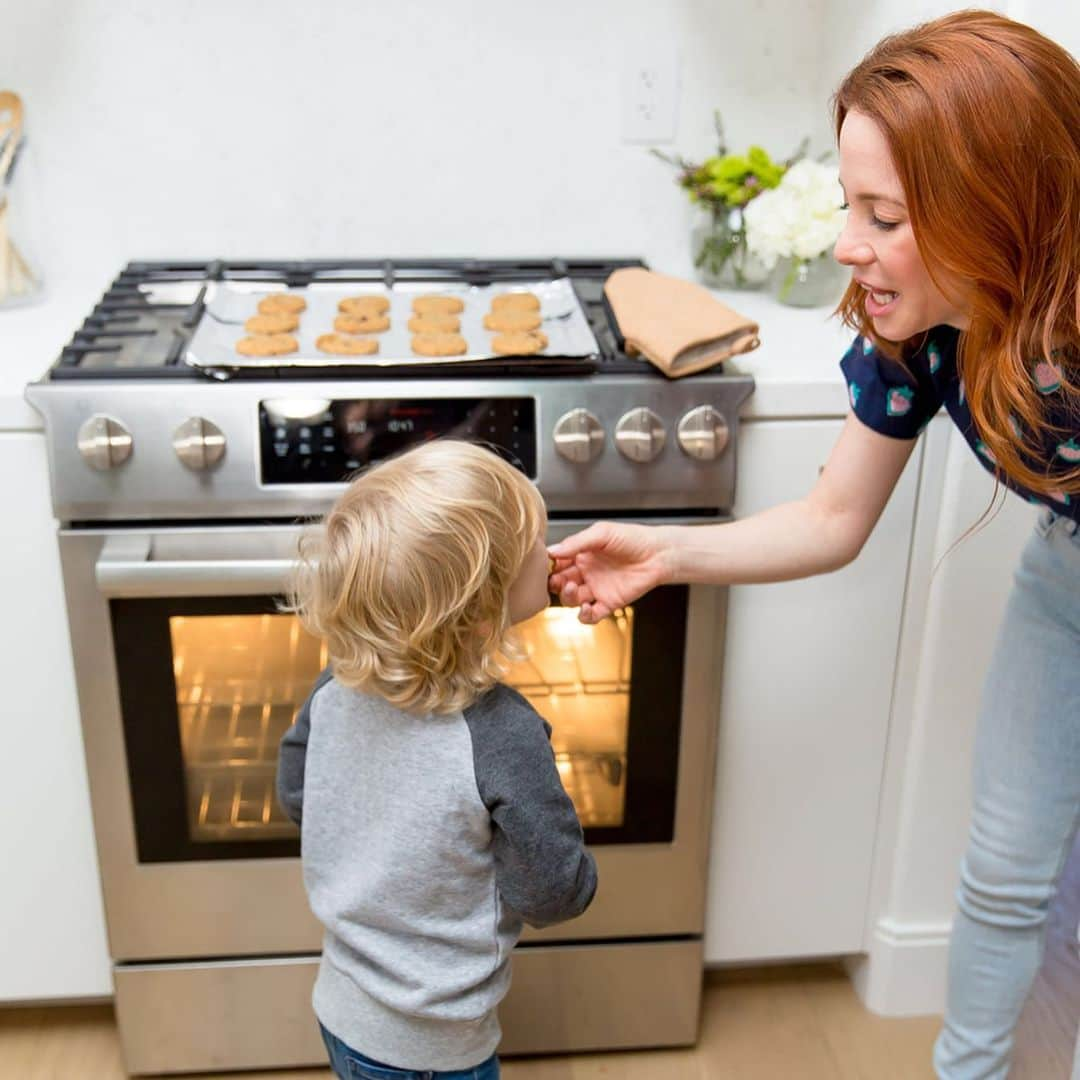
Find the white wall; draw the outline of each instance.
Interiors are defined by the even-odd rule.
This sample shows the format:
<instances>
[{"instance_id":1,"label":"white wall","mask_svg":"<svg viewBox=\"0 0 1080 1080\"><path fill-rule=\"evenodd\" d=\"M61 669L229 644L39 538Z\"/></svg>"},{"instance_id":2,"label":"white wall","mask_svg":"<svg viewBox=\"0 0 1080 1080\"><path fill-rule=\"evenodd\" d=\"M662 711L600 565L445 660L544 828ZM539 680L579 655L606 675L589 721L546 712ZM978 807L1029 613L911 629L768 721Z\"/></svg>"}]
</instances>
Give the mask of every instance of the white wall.
<instances>
[{"instance_id":1,"label":"white wall","mask_svg":"<svg viewBox=\"0 0 1080 1080\"><path fill-rule=\"evenodd\" d=\"M968 3L945 0L851 0L826 0L824 16L826 28L821 63L821 96L824 100L835 88L847 70L884 35L901 30L920 21L934 19L950 12L973 7L996 11L1028 24L1062 45L1075 56L1080 57L1080 2L1076 0L972 0Z\"/></svg>"},{"instance_id":2,"label":"white wall","mask_svg":"<svg viewBox=\"0 0 1080 1080\"><path fill-rule=\"evenodd\" d=\"M659 268L688 274L688 206L669 169L639 146L620 141L622 69L629 58L678 54L681 79L677 133L665 149L699 157L712 149L712 109L720 107L732 148L758 142L783 157L808 133L817 152L831 146L827 99L841 76L882 33L963 5L932 0L675 0L663 5L647 0L552 0L544 5L499 4L492 0L414 0L400 4L354 0L173 0L0 0L0 79L25 97L28 136L19 213L31 215L29 239L49 279L107 280L128 259L413 254L641 254ZM1012 0L990 5L1016 12L1076 49L1080 8L1069 0Z\"/></svg>"},{"instance_id":3,"label":"white wall","mask_svg":"<svg viewBox=\"0 0 1080 1080\"><path fill-rule=\"evenodd\" d=\"M1073 0L1009 0L1007 11L1010 17L1029 24L1065 47L1075 56L1080 58L1080 4Z\"/></svg>"},{"instance_id":4,"label":"white wall","mask_svg":"<svg viewBox=\"0 0 1080 1080\"><path fill-rule=\"evenodd\" d=\"M721 107L733 148L756 140L783 156L810 130L827 137L824 100L816 93L825 1L745 0L736 1L552 0L542 5L505 4L487 0L385 2L265 0L0 0L0 80L24 95L29 137L26 166L35 176L38 245L46 274L108 279L129 258L438 254L641 254L660 267L688 273L688 207L671 170L640 146L621 143L621 71L624 56L679 51L682 87L677 137L666 149L697 156L712 150L712 108Z\"/></svg>"},{"instance_id":5,"label":"white wall","mask_svg":"<svg viewBox=\"0 0 1080 1080\"><path fill-rule=\"evenodd\" d=\"M975 7L1005 12L1006 4L1003 0L973 0L969 4L934 0L827 0L825 16L828 28L822 60L822 83L826 96L834 90L848 70L885 35L902 30L919 22L934 19L952 11Z\"/></svg>"}]
</instances>

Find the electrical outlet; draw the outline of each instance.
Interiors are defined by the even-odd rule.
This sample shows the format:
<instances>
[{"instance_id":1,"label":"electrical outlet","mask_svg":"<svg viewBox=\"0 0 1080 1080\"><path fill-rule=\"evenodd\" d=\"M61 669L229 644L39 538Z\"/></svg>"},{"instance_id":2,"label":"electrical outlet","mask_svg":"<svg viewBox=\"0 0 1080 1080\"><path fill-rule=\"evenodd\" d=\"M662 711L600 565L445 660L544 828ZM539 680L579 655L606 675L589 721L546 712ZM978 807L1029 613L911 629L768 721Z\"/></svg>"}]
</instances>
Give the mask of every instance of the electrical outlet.
<instances>
[{"instance_id":1,"label":"electrical outlet","mask_svg":"<svg viewBox=\"0 0 1080 1080\"><path fill-rule=\"evenodd\" d=\"M622 71L622 141L628 143L669 143L674 140L676 132L679 89L678 59L674 49L662 50L638 53L625 58Z\"/></svg>"}]
</instances>

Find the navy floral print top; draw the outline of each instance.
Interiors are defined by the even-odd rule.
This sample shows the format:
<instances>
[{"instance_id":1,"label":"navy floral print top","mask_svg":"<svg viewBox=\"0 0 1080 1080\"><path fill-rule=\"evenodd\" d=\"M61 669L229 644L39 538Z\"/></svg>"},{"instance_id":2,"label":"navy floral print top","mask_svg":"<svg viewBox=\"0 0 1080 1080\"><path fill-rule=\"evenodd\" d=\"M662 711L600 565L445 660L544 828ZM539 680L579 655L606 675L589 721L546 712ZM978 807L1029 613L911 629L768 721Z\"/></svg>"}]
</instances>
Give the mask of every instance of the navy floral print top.
<instances>
[{"instance_id":1,"label":"navy floral print top","mask_svg":"<svg viewBox=\"0 0 1080 1080\"><path fill-rule=\"evenodd\" d=\"M858 336L841 362L853 411L860 421L878 433L901 439L914 439L941 407L945 408L986 469L1030 502L1050 507L1055 513L1080 521L1080 496L1059 490L1047 495L1032 493L998 469L990 450L977 434L965 397L963 382L958 375L956 357L960 331L943 325L930 331L924 345L902 365L878 351L870 340ZM1034 466L1047 469L1051 476L1080 464L1080 417L1067 415L1065 401L1060 401L1061 369L1049 361L1032 364L1032 377L1040 393L1045 396L1049 423L1062 429L1044 437L1038 456L1028 456Z\"/></svg>"}]
</instances>

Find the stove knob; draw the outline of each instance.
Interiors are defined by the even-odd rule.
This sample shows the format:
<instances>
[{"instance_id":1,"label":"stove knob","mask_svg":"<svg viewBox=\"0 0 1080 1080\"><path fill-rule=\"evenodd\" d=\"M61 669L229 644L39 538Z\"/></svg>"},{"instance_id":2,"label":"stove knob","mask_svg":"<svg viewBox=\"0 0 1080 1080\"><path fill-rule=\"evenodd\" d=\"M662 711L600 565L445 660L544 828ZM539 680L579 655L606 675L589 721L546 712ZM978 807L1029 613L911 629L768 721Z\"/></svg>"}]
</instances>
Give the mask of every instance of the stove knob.
<instances>
[{"instance_id":1,"label":"stove knob","mask_svg":"<svg viewBox=\"0 0 1080 1080\"><path fill-rule=\"evenodd\" d=\"M568 461L584 464L596 458L602 450L604 442L604 429L595 415L583 408L575 408L564 414L556 423L554 429L554 441L557 452Z\"/></svg>"},{"instance_id":2,"label":"stove knob","mask_svg":"<svg viewBox=\"0 0 1080 1080\"><path fill-rule=\"evenodd\" d=\"M623 455L635 462L651 462L661 453L666 441L666 432L659 416L650 409L642 406L628 411L617 424L614 437L616 445Z\"/></svg>"},{"instance_id":3,"label":"stove knob","mask_svg":"<svg viewBox=\"0 0 1080 1080\"><path fill-rule=\"evenodd\" d=\"M226 443L224 434L215 424L201 417L191 417L182 423L175 431L173 437L173 447L180 461L189 468L196 471L210 469L219 462L225 453Z\"/></svg>"},{"instance_id":4,"label":"stove knob","mask_svg":"<svg viewBox=\"0 0 1080 1080\"><path fill-rule=\"evenodd\" d=\"M725 449L729 440L729 428L722 414L709 405L702 405L688 411L680 420L677 427L677 440L682 450L688 455L698 460L711 461L719 457Z\"/></svg>"},{"instance_id":5,"label":"stove knob","mask_svg":"<svg viewBox=\"0 0 1080 1080\"><path fill-rule=\"evenodd\" d=\"M129 458L132 452L133 440L131 434L122 423L111 417L101 414L97 414L84 421L77 434L77 444L79 452L85 461L94 469L106 471L122 464Z\"/></svg>"}]
</instances>

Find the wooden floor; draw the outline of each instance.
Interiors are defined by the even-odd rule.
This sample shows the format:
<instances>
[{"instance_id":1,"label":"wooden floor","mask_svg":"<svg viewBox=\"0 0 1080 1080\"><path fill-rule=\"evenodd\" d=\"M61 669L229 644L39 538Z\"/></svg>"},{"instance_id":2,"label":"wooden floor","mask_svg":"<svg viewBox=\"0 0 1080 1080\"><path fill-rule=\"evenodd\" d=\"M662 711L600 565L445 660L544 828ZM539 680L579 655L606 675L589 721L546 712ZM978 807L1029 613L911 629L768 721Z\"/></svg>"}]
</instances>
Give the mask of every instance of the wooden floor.
<instances>
[{"instance_id":1,"label":"wooden floor","mask_svg":"<svg viewBox=\"0 0 1080 1080\"><path fill-rule=\"evenodd\" d=\"M708 976L700 1041L694 1049L503 1060L503 1080L761 1080L857 1080L914 1080L933 1076L928 1064L938 1025L936 1017L887 1021L863 1010L846 977L838 966L820 965ZM104 1006L11 1009L0 1012L0 1076L7 1080L121 1080L125 1077L111 1008ZM234 1073L229 1080L327 1080L333 1075L326 1069Z\"/></svg>"},{"instance_id":2,"label":"wooden floor","mask_svg":"<svg viewBox=\"0 0 1080 1080\"><path fill-rule=\"evenodd\" d=\"M931 1049L939 1027L939 1018L883 1019L864 1010L838 965L818 965L708 974L700 1040L694 1049L505 1060L502 1067L504 1080L918 1080L932 1078ZM1080 917L1080 843L1069 862L1050 919L1045 962L1018 1028L1016 1055L1010 1080L1068 1080L1080 1008L1080 974L1076 930ZM121 1080L125 1077L111 1007L104 1006L0 1009L0 1079L5 1080ZM228 1074L231 1080L328 1080L328 1069Z\"/></svg>"},{"instance_id":3,"label":"wooden floor","mask_svg":"<svg viewBox=\"0 0 1080 1080\"><path fill-rule=\"evenodd\" d=\"M930 1052L940 1024L937 1017L885 1020L864 1010L839 966L818 965L709 974L706 984L701 1035L697 1046L688 1050L650 1051L504 1060L503 1080L848 1080L931 1080ZM0 1011L0 1077L12 1080L124 1080L124 1072L111 1006L68 1007L14 1008ZM1057 984L1067 966L1057 961L1033 996L1021 1025L1013 1080L1067 1079L1077 1016L1065 1004L1080 1002L1075 946L1066 995ZM229 1074L231 1080L330 1080L332 1074L324 1068Z\"/></svg>"}]
</instances>

